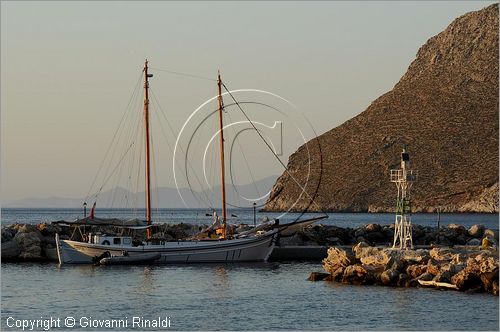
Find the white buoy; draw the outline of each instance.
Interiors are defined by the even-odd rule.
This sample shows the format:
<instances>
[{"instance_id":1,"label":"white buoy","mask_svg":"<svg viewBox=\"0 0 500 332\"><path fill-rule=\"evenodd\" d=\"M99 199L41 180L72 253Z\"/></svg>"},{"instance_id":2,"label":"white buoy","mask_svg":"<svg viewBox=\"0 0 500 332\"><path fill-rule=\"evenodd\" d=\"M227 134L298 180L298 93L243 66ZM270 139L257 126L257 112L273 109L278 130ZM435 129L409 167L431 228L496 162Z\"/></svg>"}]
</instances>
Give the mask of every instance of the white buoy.
<instances>
[{"instance_id":1,"label":"white buoy","mask_svg":"<svg viewBox=\"0 0 500 332\"><path fill-rule=\"evenodd\" d=\"M411 218L411 208L410 193L413 182L416 181L417 176L417 172L409 169L410 167L410 159L409 154L404 147L401 156L401 169L390 170L390 181L396 184L398 192L396 204L396 211L393 248L406 249L413 248Z\"/></svg>"}]
</instances>

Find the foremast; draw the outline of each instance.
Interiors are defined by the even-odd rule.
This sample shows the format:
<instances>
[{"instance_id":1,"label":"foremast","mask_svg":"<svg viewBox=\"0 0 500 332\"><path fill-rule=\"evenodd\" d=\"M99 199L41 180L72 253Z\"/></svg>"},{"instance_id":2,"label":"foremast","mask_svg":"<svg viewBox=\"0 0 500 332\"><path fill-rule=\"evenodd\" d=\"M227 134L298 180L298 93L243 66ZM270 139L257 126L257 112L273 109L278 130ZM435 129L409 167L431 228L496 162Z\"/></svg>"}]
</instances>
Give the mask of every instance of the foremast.
<instances>
[{"instance_id":1,"label":"foremast","mask_svg":"<svg viewBox=\"0 0 500 332\"><path fill-rule=\"evenodd\" d=\"M154 75L148 73L148 61L146 58L144 68L144 116L145 138L145 182L146 216L147 225L151 225L152 220L151 217L151 191L150 184L151 186L150 171L150 139L149 116L149 83L148 79ZM152 233L150 227L147 230L147 238L151 237Z\"/></svg>"}]
</instances>

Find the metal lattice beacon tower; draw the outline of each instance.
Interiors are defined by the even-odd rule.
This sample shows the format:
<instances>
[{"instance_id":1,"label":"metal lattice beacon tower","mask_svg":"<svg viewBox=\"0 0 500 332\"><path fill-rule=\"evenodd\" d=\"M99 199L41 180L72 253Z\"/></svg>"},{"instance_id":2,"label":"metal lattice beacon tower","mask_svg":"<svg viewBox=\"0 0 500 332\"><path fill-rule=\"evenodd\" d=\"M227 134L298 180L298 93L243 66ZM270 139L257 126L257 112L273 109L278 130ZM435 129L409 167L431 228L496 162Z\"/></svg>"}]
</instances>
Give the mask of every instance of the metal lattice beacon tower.
<instances>
[{"instance_id":1,"label":"metal lattice beacon tower","mask_svg":"<svg viewBox=\"0 0 500 332\"><path fill-rule=\"evenodd\" d=\"M410 167L410 161L409 154L404 147L401 156L401 169L390 170L390 181L396 184L398 192L396 204L396 213L393 248L405 249L409 248L413 248L411 218L411 206L410 195L413 182L416 181L417 176L417 172L409 169Z\"/></svg>"}]
</instances>

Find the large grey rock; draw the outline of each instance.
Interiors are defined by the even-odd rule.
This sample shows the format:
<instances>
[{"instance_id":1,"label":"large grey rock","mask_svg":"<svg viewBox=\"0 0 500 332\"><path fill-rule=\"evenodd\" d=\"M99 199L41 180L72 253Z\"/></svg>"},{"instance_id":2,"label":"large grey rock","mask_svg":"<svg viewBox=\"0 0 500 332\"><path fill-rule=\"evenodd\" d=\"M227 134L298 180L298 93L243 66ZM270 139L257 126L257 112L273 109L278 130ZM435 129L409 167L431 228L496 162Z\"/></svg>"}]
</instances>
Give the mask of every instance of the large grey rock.
<instances>
[{"instance_id":1,"label":"large grey rock","mask_svg":"<svg viewBox=\"0 0 500 332\"><path fill-rule=\"evenodd\" d=\"M390 239L389 239L385 236L383 232L378 232L374 231L374 232L367 233L364 237L368 242L375 244L385 243L390 242Z\"/></svg>"},{"instance_id":2,"label":"large grey rock","mask_svg":"<svg viewBox=\"0 0 500 332\"><path fill-rule=\"evenodd\" d=\"M485 229L484 225L476 224L469 228L468 233L469 235L475 238L480 238L483 236Z\"/></svg>"},{"instance_id":3,"label":"large grey rock","mask_svg":"<svg viewBox=\"0 0 500 332\"><path fill-rule=\"evenodd\" d=\"M14 260L19 258L19 254L21 253L21 249L18 243L14 240L9 240L11 241L2 241L1 246L1 258L4 260Z\"/></svg>"},{"instance_id":4,"label":"large grey rock","mask_svg":"<svg viewBox=\"0 0 500 332\"><path fill-rule=\"evenodd\" d=\"M382 231L382 227L378 224L370 223L372 224L367 224L365 227L366 232L370 233L373 232L380 232Z\"/></svg>"},{"instance_id":5,"label":"large grey rock","mask_svg":"<svg viewBox=\"0 0 500 332\"><path fill-rule=\"evenodd\" d=\"M26 260L37 260L42 259L41 250L41 235L38 230L35 232L19 232L15 235L14 240L19 244L20 250L19 258Z\"/></svg>"},{"instance_id":6,"label":"large grey rock","mask_svg":"<svg viewBox=\"0 0 500 332\"><path fill-rule=\"evenodd\" d=\"M3 227L1 230L1 241L4 242L10 241L15 235L16 234L16 230L10 227Z\"/></svg>"}]
</instances>

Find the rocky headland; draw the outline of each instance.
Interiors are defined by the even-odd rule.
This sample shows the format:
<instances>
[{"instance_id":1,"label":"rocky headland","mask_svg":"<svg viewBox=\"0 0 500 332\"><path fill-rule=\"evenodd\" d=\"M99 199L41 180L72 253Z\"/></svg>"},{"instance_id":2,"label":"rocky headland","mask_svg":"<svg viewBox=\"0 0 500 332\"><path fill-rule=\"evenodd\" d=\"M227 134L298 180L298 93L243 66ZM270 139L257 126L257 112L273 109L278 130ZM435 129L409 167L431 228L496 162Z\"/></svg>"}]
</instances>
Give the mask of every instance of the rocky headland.
<instances>
[{"instance_id":1,"label":"rocky headland","mask_svg":"<svg viewBox=\"0 0 500 332\"><path fill-rule=\"evenodd\" d=\"M406 144L411 156L412 168L418 170L419 178L413 189L412 208L414 212L473 212L498 213L498 152L499 96L498 92L499 52L498 4L494 4L479 11L468 13L456 19L442 32L428 40L420 49L407 71L393 89L375 100L364 112L301 146L289 159L286 172L281 175L274 186L265 207L269 211L287 211L319 210L343 212L370 212L393 211L396 189L389 181L389 170L399 167L401 148ZM300 182L309 195L304 195L294 179Z\"/></svg>"}]
</instances>

